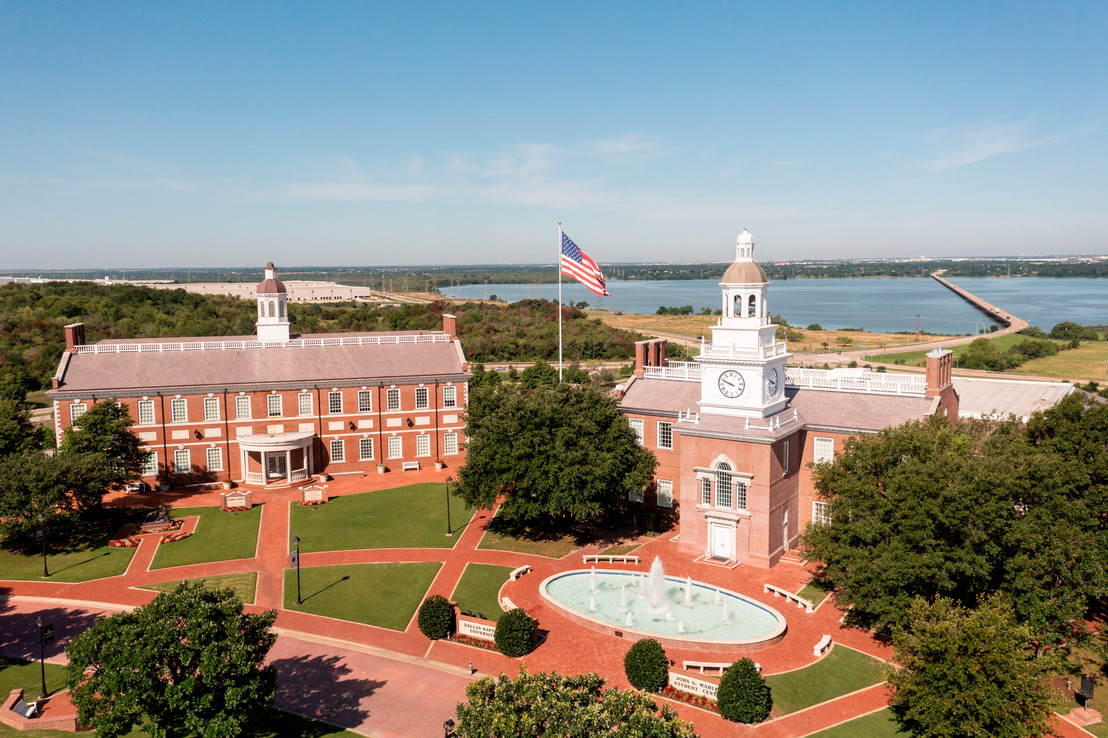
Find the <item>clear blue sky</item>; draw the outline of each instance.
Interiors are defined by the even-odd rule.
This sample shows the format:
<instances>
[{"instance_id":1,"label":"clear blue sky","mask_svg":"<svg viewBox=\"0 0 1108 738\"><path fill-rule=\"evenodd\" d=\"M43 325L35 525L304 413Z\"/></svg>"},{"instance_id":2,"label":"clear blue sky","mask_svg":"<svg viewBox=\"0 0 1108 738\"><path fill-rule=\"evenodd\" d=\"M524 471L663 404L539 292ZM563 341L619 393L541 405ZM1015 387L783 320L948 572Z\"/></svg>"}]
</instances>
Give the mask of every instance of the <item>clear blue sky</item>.
<instances>
[{"instance_id":1,"label":"clear blue sky","mask_svg":"<svg viewBox=\"0 0 1108 738\"><path fill-rule=\"evenodd\" d=\"M757 236L757 258L1108 253L1108 2L994 2L847 3L459 2L0 2L0 269L171 266L449 264L553 261L558 223L592 257L602 262L731 259L736 235L746 226Z\"/></svg>"}]
</instances>

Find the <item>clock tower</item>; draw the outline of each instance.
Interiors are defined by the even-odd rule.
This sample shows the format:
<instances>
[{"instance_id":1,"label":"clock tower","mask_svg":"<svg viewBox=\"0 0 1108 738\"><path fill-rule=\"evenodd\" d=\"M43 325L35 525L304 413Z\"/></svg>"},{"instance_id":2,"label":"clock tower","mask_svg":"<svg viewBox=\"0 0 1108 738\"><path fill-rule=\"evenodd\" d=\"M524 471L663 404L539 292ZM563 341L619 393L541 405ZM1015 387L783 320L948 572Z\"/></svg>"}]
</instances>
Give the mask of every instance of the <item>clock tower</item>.
<instances>
[{"instance_id":1,"label":"clock tower","mask_svg":"<svg viewBox=\"0 0 1108 738\"><path fill-rule=\"evenodd\" d=\"M769 283L763 269L753 260L754 238L746 229L737 237L735 260L726 271L720 285L722 292L722 316L717 325L712 327L712 340L702 346L701 354L696 360L702 368L701 398L698 404L702 413L754 418L766 418L785 408L785 367L789 354L785 343L775 341L776 326L770 322L766 298Z\"/></svg>"}]
</instances>

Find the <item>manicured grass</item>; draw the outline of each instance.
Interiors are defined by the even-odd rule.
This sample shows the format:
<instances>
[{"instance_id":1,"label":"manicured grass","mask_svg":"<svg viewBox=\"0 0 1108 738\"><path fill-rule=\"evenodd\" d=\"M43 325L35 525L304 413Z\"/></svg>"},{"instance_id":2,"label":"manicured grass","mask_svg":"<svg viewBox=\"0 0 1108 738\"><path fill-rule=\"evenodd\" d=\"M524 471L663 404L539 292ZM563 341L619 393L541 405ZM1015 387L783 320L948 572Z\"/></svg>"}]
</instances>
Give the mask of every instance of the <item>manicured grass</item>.
<instances>
[{"instance_id":1,"label":"manicured grass","mask_svg":"<svg viewBox=\"0 0 1108 738\"><path fill-rule=\"evenodd\" d=\"M891 713L888 709L884 709L811 735L809 738L891 738L907 735L899 732L896 724Z\"/></svg>"},{"instance_id":2,"label":"manicured grass","mask_svg":"<svg viewBox=\"0 0 1108 738\"><path fill-rule=\"evenodd\" d=\"M297 592L296 571L291 569L285 573L284 608L403 631L420 604L441 565L436 562L424 563L389 563L302 568L300 574L303 605L295 605Z\"/></svg>"},{"instance_id":3,"label":"manicured grass","mask_svg":"<svg viewBox=\"0 0 1108 738\"><path fill-rule=\"evenodd\" d=\"M813 578L797 593L798 596L809 601L816 607L830 594L833 589L831 584L819 579Z\"/></svg>"},{"instance_id":4,"label":"manicured grass","mask_svg":"<svg viewBox=\"0 0 1108 738\"><path fill-rule=\"evenodd\" d=\"M290 545L292 536L301 538L301 551L395 548L452 548L475 512L455 497L450 498L450 513L453 536L446 536L447 527L445 489L444 484L426 483L398 488L337 497L324 505L313 507L291 506Z\"/></svg>"},{"instance_id":5,"label":"manicured grass","mask_svg":"<svg viewBox=\"0 0 1108 738\"><path fill-rule=\"evenodd\" d=\"M82 550L58 553L48 552L47 566L51 575L48 581L81 582L101 578L122 575L126 570L136 550L102 546ZM43 564L41 554L22 554L0 550L0 579L15 580L38 580L42 578Z\"/></svg>"},{"instance_id":6,"label":"manicured grass","mask_svg":"<svg viewBox=\"0 0 1108 738\"><path fill-rule=\"evenodd\" d=\"M487 619L497 621L502 612L498 599L498 591L507 580L513 568L504 566L468 563L450 599L457 602L461 610L467 610L477 613L483 613Z\"/></svg>"},{"instance_id":7,"label":"manicured grass","mask_svg":"<svg viewBox=\"0 0 1108 738\"><path fill-rule=\"evenodd\" d=\"M159 545L150 569L159 569L191 564L251 558L255 556L261 510L259 505L248 511L236 513L225 512L213 507L183 508L170 511L170 517L177 518L200 516L192 536L173 543Z\"/></svg>"},{"instance_id":8,"label":"manicured grass","mask_svg":"<svg viewBox=\"0 0 1108 738\"><path fill-rule=\"evenodd\" d=\"M495 533L490 530L483 537L478 546L479 549L498 550L542 556L557 559L562 558L580 547L574 536L568 534L561 537L545 540L533 540L519 537L505 533Z\"/></svg>"},{"instance_id":9,"label":"manicured grass","mask_svg":"<svg viewBox=\"0 0 1108 738\"><path fill-rule=\"evenodd\" d=\"M245 738L359 738L357 734L298 716L276 710L270 710L264 721L245 734ZM12 689L23 688L25 699L32 700L40 693L40 667L38 663L0 657L0 693L6 697ZM50 730L16 731L0 722L0 738L72 738L72 733ZM64 667L46 663L47 688L52 694L64 688ZM149 738L149 733L136 728L123 738ZM175 737L187 738L194 735L174 732ZM95 735L89 733L80 735Z\"/></svg>"},{"instance_id":10,"label":"manicured grass","mask_svg":"<svg viewBox=\"0 0 1108 738\"><path fill-rule=\"evenodd\" d=\"M1108 359L1108 342L1100 341L1096 342L1083 342L1079 348L1060 351L1057 355L1030 360L1024 364L1016 371L1048 376L1097 381L1102 388L1106 382L1106 367L1105 363ZM1103 723L1099 725L1103 728Z\"/></svg>"},{"instance_id":11,"label":"manicured grass","mask_svg":"<svg viewBox=\"0 0 1108 738\"><path fill-rule=\"evenodd\" d=\"M637 543L625 544L612 546L602 551L602 555L621 555L630 553L641 546L643 544Z\"/></svg>"},{"instance_id":12,"label":"manicured grass","mask_svg":"<svg viewBox=\"0 0 1108 738\"><path fill-rule=\"evenodd\" d=\"M257 572L245 572L247 573L230 574L214 576L198 580L181 580L150 585L142 588L162 592L170 592L183 582L201 581L210 590L231 588L237 598L248 604L253 604L255 597Z\"/></svg>"},{"instance_id":13,"label":"manicured grass","mask_svg":"<svg viewBox=\"0 0 1108 738\"><path fill-rule=\"evenodd\" d=\"M771 687L774 706L773 715L783 715L841 696L883 681L884 664L876 659L839 644L835 644L830 652L811 666L784 674L767 676L766 683Z\"/></svg>"}]
</instances>

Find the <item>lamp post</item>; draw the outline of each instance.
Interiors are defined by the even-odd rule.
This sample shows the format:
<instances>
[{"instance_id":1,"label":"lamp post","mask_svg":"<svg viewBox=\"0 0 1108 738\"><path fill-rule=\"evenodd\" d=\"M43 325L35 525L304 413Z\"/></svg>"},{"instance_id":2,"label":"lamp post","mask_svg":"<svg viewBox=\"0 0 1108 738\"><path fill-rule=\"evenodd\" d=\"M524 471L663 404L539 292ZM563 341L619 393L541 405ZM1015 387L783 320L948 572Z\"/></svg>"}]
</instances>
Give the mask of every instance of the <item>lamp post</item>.
<instances>
[{"instance_id":1,"label":"lamp post","mask_svg":"<svg viewBox=\"0 0 1108 738\"><path fill-rule=\"evenodd\" d=\"M45 645L54 641L53 630L53 625L45 625L40 616L35 620L39 630L40 655L41 691L38 699L43 700L48 698L45 679L44 657Z\"/></svg>"},{"instance_id":2,"label":"lamp post","mask_svg":"<svg viewBox=\"0 0 1108 738\"><path fill-rule=\"evenodd\" d=\"M43 578L48 578L50 575L47 564L47 558L45 536L45 517L41 512L37 516L37 520L39 524L39 528L36 534L36 538L38 538L42 545L43 567Z\"/></svg>"},{"instance_id":3,"label":"lamp post","mask_svg":"<svg viewBox=\"0 0 1108 738\"><path fill-rule=\"evenodd\" d=\"M447 536L452 536L452 528L450 516L449 491L450 486L453 481L452 477L448 476L446 480L446 502L447 524L448 524L447 531Z\"/></svg>"},{"instance_id":4,"label":"lamp post","mask_svg":"<svg viewBox=\"0 0 1108 738\"><path fill-rule=\"evenodd\" d=\"M456 723L452 719L448 718L443 724L444 732L444 738L452 738L456 735L454 731Z\"/></svg>"},{"instance_id":5,"label":"lamp post","mask_svg":"<svg viewBox=\"0 0 1108 738\"><path fill-rule=\"evenodd\" d=\"M303 604L301 594L300 563L300 541L299 537L294 537L293 542L295 546L295 556L297 587L297 596L296 603L298 606Z\"/></svg>"}]
</instances>

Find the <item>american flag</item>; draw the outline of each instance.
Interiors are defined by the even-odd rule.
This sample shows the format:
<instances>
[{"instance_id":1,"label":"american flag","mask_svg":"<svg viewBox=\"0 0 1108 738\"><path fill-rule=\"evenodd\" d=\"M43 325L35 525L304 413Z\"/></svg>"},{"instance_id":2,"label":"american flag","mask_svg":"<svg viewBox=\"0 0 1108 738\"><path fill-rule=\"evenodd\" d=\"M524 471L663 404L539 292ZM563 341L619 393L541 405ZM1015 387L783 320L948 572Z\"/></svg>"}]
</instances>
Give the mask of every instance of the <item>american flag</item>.
<instances>
[{"instance_id":1,"label":"american flag","mask_svg":"<svg viewBox=\"0 0 1108 738\"><path fill-rule=\"evenodd\" d=\"M562 244L561 273L576 279L586 286L590 291L602 296L612 296L606 289L606 284L603 274L595 262L582 251L566 234L562 233Z\"/></svg>"}]
</instances>

